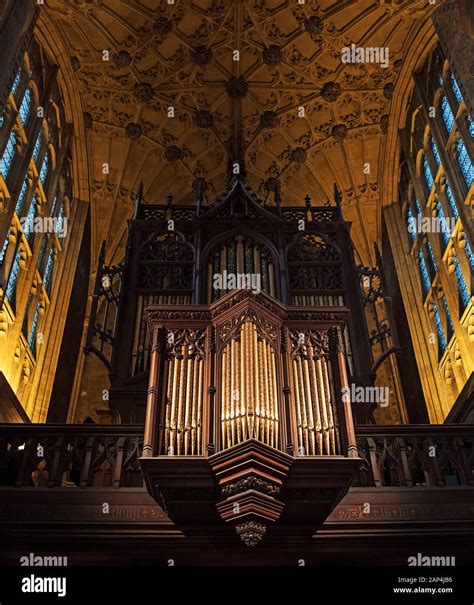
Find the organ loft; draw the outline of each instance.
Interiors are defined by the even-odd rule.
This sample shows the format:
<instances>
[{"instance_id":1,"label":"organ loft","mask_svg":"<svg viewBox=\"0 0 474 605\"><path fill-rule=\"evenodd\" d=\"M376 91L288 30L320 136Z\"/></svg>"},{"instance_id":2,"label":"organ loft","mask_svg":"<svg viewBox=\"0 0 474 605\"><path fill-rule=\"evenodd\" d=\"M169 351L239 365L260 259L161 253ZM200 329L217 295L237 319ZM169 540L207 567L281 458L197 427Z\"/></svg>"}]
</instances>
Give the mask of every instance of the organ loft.
<instances>
[{"instance_id":1,"label":"organ loft","mask_svg":"<svg viewBox=\"0 0 474 605\"><path fill-rule=\"evenodd\" d=\"M474 320L472 231L473 163L472 79L468 63L472 23L465 0L433 5L422 0L344 2L130 1L47 0L43 6L7 0L0 13L0 182L0 500L2 556L9 564L34 548L61 552L77 565L108 564L259 565L332 564L401 565L417 553L463 557L472 541Z\"/></svg>"}]
</instances>

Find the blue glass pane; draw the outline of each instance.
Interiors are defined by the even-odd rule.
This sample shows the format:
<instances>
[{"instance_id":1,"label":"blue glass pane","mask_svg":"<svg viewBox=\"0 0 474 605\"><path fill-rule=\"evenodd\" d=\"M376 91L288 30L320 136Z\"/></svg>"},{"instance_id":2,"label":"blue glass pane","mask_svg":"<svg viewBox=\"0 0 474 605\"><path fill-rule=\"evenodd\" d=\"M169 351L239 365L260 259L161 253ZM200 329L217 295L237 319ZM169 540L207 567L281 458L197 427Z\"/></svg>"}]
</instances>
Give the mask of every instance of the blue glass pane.
<instances>
[{"instance_id":1,"label":"blue glass pane","mask_svg":"<svg viewBox=\"0 0 474 605\"><path fill-rule=\"evenodd\" d=\"M1 159L0 160L0 170L5 180L6 179L10 170L15 154L16 136L13 130L10 134L5 150Z\"/></svg>"},{"instance_id":2,"label":"blue glass pane","mask_svg":"<svg viewBox=\"0 0 474 605\"><path fill-rule=\"evenodd\" d=\"M425 298L431 286L431 282L428 271L425 259L422 251L420 249L419 256L419 268L422 282L423 292L424 298Z\"/></svg>"},{"instance_id":3,"label":"blue glass pane","mask_svg":"<svg viewBox=\"0 0 474 605\"><path fill-rule=\"evenodd\" d=\"M440 86L443 86L443 79L441 75L439 75L438 78L438 82Z\"/></svg>"},{"instance_id":4,"label":"blue glass pane","mask_svg":"<svg viewBox=\"0 0 474 605\"><path fill-rule=\"evenodd\" d=\"M429 190L431 190L434 183L432 175L426 157L427 156L423 156L423 173Z\"/></svg>"},{"instance_id":5,"label":"blue glass pane","mask_svg":"<svg viewBox=\"0 0 474 605\"><path fill-rule=\"evenodd\" d=\"M64 218L65 211L63 202L61 202L57 217L57 221L55 231L58 236L60 236L61 232L63 231L64 227L62 223Z\"/></svg>"},{"instance_id":6,"label":"blue glass pane","mask_svg":"<svg viewBox=\"0 0 474 605\"><path fill-rule=\"evenodd\" d=\"M437 218L438 218L441 225L443 226L448 224L445 217L442 207L439 201L438 201L436 205L437 213ZM450 237L449 229L447 228L442 228L440 229L441 235L444 243L445 245L449 241Z\"/></svg>"},{"instance_id":7,"label":"blue glass pane","mask_svg":"<svg viewBox=\"0 0 474 605\"><path fill-rule=\"evenodd\" d=\"M2 250L0 254L0 265L2 265L4 260L5 255L9 244L9 240L8 237L7 237L4 243Z\"/></svg>"},{"instance_id":8,"label":"blue glass pane","mask_svg":"<svg viewBox=\"0 0 474 605\"><path fill-rule=\"evenodd\" d=\"M449 341L454 332L454 327L452 319L447 302L444 295L443 294L442 299L446 316L448 328L448 339Z\"/></svg>"},{"instance_id":9,"label":"blue glass pane","mask_svg":"<svg viewBox=\"0 0 474 605\"><path fill-rule=\"evenodd\" d=\"M459 103L462 101L463 97L457 82L453 74L451 74L451 86L456 98L457 102Z\"/></svg>"},{"instance_id":10,"label":"blue glass pane","mask_svg":"<svg viewBox=\"0 0 474 605\"><path fill-rule=\"evenodd\" d=\"M22 121L23 125L25 125L27 121L30 114L31 108L31 90L28 88L25 92L22 102L19 109L19 114Z\"/></svg>"},{"instance_id":11,"label":"blue glass pane","mask_svg":"<svg viewBox=\"0 0 474 605\"><path fill-rule=\"evenodd\" d=\"M457 144L457 156L458 162L468 189L469 189L474 179L474 169L463 140L460 138Z\"/></svg>"},{"instance_id":12,"label":"blue glass pane","mask_svg":"<svg viewBox=\"0 0 474 605\"><path fill-rule=\"evenodd\" d=\"M446 192L449 204L451 208L453 215L456 219L457 220L459 216L459 214L455 199L451 188L449 182L447 182L446 185Z\"/></svg>"},{"instance_id":13,"label":"blue glass pane","mask_svg":"<svg viewBox=\"0 0 474 605\"><path fill-rule=\"evenodd\" d=\"M441 109L442 107L442 117L449 134L451 132L454 122L454 116L448 101L445 95L442 99Z\"/></svg>"},{"instance_id":14,"label":"blue glass pane","mask_svg":"<svg viewBox=\"0 0 474 605\"><path fill-rule=\"evenodd\" d=\"M439 340L439 344L442 352L446 351L447 344L446 339L442 325L437 306L438 305L434 304L433 309L436 326Z\"/></svg>"},{"instance_id":15,"label":"blue glass pane","mask_svg":"<svg viewBox=\"0 0 474 605\"><path fill-rule=\"evenodd\" d=\"M40 133L37 138L33 152L33 158L35 162L36 163L37 163L39 154L42 146L42 138L41 133Z\"/></svg>"},{"instance_id":16,"label":"blue glass pane","mask_svg":"<svg viewBox=\"0 0 474 605\"><path fill-rule=\"evenodd\" d=\"M438 166L440 165L440 157L437 148L436 144L433 138L431 136L430 141L430 143L433 155L435 159Z\"/></svg>"},{"instance_id":17,"label":"blue glass pane","mask_svg":"<svg viewBox=\"0 0 474 605\"><path fill-rule=\"evenodd\" d=\"M468 242L466 238L464 249L470 265L471 270L474 271L474 257L469 241Z\"/></svg>"},{"instance_id":18,"label":"blue glass pane","mask_svg":"<svg viewBox=\"0 0 474 605\"><path fill-rule=\"evenodd\" d=\"M43 284L45 289L49 292L49 289L52 273L54 261L54 252L52 248L51 247L48 257L47 263L44 274L43 279Z\"/></svg>"},{"instance_id":19,"label":"blue glass pane","mask_svg":"<svg viewBox=\"0 0 474 605\"><path fill-rule=\"evenodd\" d=\"M438 271L436 262L433 250L430 242L428 241L427 247L428 247L429 255L435 274Z\"/></svg>"},{"instance_id":20,"label":"blue glass pane","mask_svg":"<svg viewBox=\"0 0 474 605\"><path fill-rule=\"evenodd\" d=\"M470 299L470 294L467 287L458 258L455 256L454 258L455 274L457 281L461 299L462 305L462 310L464 310L468 304Z\"/></svg>"},{"instance_id":21,"label":"blue glass pane","mask_svg":"<svg viewBox=\"0 0 474 605\"><path fill-rule=\"evenodd\" d=\"M418 215L419 215L423 216L423 212L420 204L418 198L415 198L415 204L417 211Z\"/></svg>"},{"instance_id":22,"label":"blue glass pane","mask_svg":"<svg viewBox=\"0 0 474 605\"><path fill-rule=\"evenodd\" d=\"M467 121L469 134L470 134L471 138L474 139L474 121L471 116L469 116Z\"/></svg>"},{"instance_id":23,"label":"blue glass pane","mask_svg":"<svg viewBox=\"0 0 474 605\"><path fill-rule=\"evenodd\" d=\"M20 268L20 252L18 251L15 257L11 271L9 277L6 289L6 297L10 302L14 293L19 272Z\"/></svg>"},{"instance_id":24,"label":"blue glass pane","mask_svg":"<svg viewBox=\"0 0 474 605\"><path fill-rule=\"evenodd\" d=\"M17 73L14 81L12 87L11 92L14 96L15 95L18 89L19 85L21 81L22 75L22 68L21 65Z\"/></svg>"},{"instance_id":25,"label":"blue glass pane","mask_svg":"<svg viewBox=\"0 0 474 605\"><path fill-rule=\"evenodd\" d=\"M39 311L40 307L38 302L35 312L30 333L28 340L28 346L33 353L36 349L36 336L38 325L40 315Z\"/></svg>"},{"instance_id":26,"label":"blue glass pane","mask_svg":"<svg viewBox=\"0 0 474 605\"><path fill-rule=\"evenodd\" d=\"M44 188L44 186L45 186L48 174L49 168L49 155L47 152L44 157L43 162L40 173L40 178Z\"/></svg>"},{"instance_id":27,"label":"blue glass pane","mask_svg":"<svg viewBox=\"0 0 474 605\"><path fill-rule=\"evenodd\" d=\"M18 216L21 216L26 196L28 189L28 185L26 180L25 180L22 186L17 202L15 210Z\"/></svg>"}]
</instances>

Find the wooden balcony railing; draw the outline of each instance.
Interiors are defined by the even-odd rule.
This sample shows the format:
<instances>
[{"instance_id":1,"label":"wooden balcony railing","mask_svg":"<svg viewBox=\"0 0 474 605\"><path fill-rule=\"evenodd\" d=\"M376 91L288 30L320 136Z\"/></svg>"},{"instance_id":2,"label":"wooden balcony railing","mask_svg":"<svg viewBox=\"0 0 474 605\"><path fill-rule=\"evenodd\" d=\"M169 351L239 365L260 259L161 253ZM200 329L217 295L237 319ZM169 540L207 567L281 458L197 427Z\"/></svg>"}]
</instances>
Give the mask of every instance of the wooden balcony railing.
<instances>
[{"instance_id":1,"label":"wooden balcony railing","mask_svg":"<svg viewBox=\"0 0 474 605\"><path fill-rule=\"evenodd\" d=\"M144 483L138 460L142 454L144 426L138 425L46 425L0 424L0 486L65 488L108 487L141 487ZM358 453L363 462L352 485L369 488L394 487L429 487L474 486L474 425L360 426L356 427Z\"/></svg>"},{"instance_id":2,"label":"wooden balcony railing","mask_svg":"<svg viewBox=\"0 0 474 605\"><path fill-rule=\"evenodd\" d=\"M474 425L409 425L405 426L356 426L357 443L359 455L363 462L358 472L357 481L354 485L372 487L461 486L474 486Z\"/></svg>"},{"instance_id":3,"label":"wooden balcony railing","mask_svg":"<svg viewBox=\"0 0 474 605\"><path fill-rule=\"evenodd\" d=\"M139 463L143 445L143 427L139 425L33 425L21 424L17 425L3 424L0 428L0 486L24 486L73 488L78 487L136 487L144 485Z\"/></svg>"}]
</instances>

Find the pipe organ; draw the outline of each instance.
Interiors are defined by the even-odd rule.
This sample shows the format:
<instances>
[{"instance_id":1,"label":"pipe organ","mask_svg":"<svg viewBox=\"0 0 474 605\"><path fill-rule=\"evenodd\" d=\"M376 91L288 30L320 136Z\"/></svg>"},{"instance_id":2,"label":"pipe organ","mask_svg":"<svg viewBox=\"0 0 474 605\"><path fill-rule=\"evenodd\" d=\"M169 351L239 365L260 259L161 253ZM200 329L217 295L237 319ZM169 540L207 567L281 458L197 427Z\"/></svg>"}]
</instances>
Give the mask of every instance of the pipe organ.
<instances>
[{"instance_id":1,"label":"pipe organ","mask_svg":"<svg viewBox=\"0 0 474 605\"><path fill-rule=\"evenodd\" d=\"M244 543L252 545L261 539L268 523L278 520L291 493L294 501L287 515L312 515L318 523L347 489L358 463L351 404L340 395L353 382L370 384L372 361L363 305L349 233L350 225L343 221L338 193L335 206L313 207L307 197L305 207L263 206L240 178L235 178L228 192L212 206L181 206L145 204L141 190L129 228L125 259L122 264L117 329L106 336L114 348L109 364L111 383L108 402L123 422L144 422L142 468L149 491L166 511L187 523L197 505L211 520L216 513L226 522L231 522ZM309 510L305 493L309 483L317 491L324 486L325 500ZM199 505L191 494L199 494Z\"/></svg>"}]
</instances>

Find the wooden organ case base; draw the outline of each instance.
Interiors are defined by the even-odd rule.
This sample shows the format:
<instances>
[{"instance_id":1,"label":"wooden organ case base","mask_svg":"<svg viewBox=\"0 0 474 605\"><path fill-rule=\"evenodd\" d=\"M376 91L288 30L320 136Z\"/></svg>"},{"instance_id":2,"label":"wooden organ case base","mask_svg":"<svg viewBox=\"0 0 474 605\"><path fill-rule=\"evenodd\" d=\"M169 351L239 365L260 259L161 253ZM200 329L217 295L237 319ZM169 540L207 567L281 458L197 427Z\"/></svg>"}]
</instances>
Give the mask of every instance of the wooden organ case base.
<instances>
[{"instance_id":1,"label":"wooden organ case base","mask_svg":"<svg viewBox=\"0 0 474 605\"><path fill-rule=\"evenodd\" d=\"M229 533L234 533L247 546L254 547L270 532L284 535L288 530L293 536L296 532L309 540L346 493L360 464L360 459L340 456L320 456L294 457L279 451L253 439L208 457L184 457L162 456L141 458L140 462L148 491L188 538L213 535L229 537Z\"/></svg>"}]
</instances>

